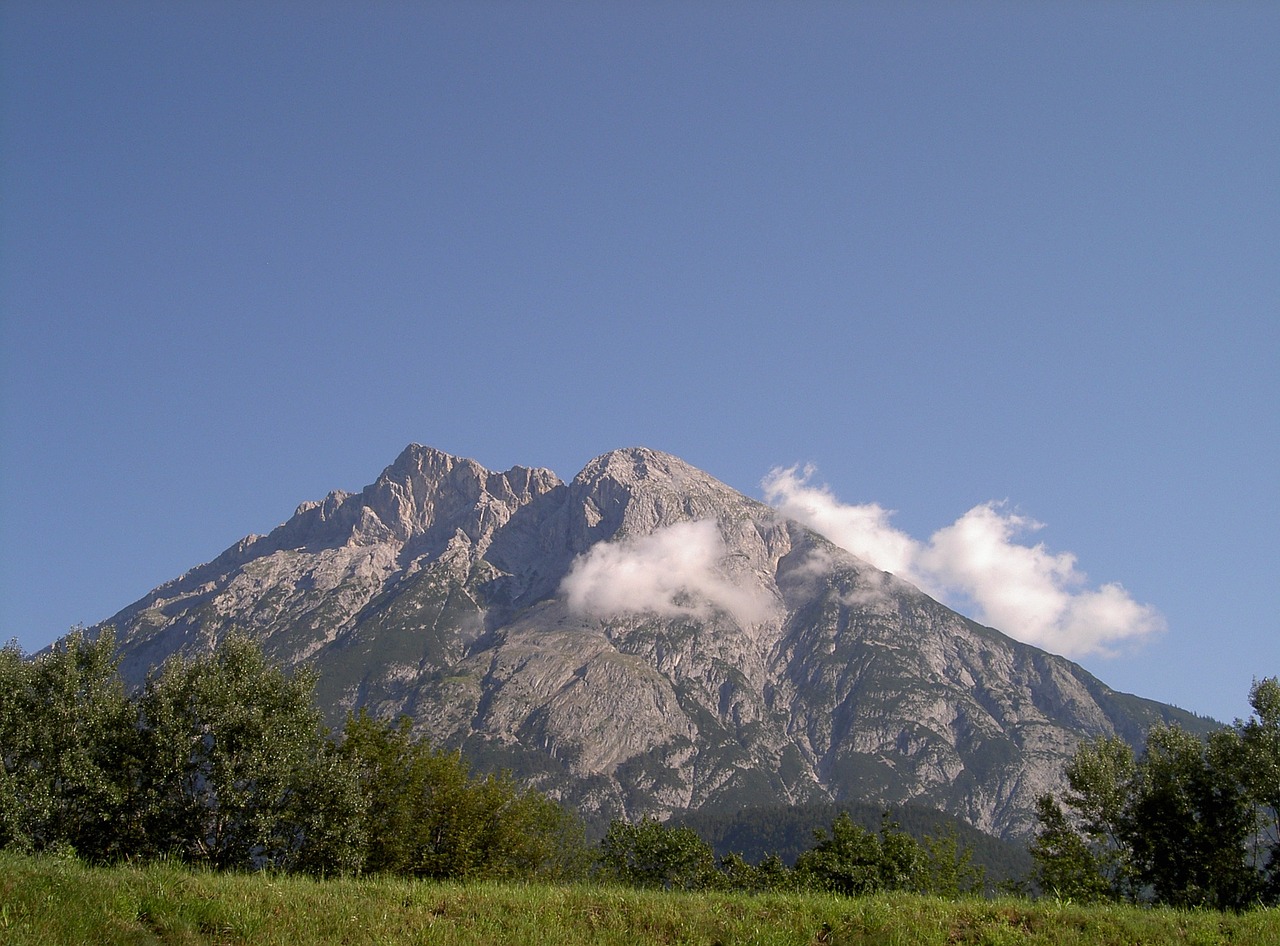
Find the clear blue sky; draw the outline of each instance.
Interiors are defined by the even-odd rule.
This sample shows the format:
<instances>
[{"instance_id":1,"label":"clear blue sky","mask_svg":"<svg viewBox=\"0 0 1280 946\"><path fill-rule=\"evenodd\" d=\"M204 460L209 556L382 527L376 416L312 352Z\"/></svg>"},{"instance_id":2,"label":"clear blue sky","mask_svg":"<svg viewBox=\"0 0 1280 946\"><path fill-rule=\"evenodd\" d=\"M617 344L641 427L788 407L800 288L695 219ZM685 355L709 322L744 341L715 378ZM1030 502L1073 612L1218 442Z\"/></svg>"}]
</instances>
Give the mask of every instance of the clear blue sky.
<instances>
[{"instance_id":1,"label":"clear blue sky","mask_svg":"<svg viewBox=\"0 0 1280 946\"><path fill-rule=\"evenodd\" d=\"M499 468L547 466L569 479L592 456L630 444L669 450L755 497L771 468L807 462L839 501L894 509L893 527L922 540L988 500L1046 525L1024 541L1074 556L1090 587L1115 582L1164 617L1163 634L1084 664L1113 686L1223 718L1244 715L1251 678L1280 670L1280 3L589 3L77 2L3 0L0 4L0 544L0 635L34 651L79 622L94 623L251 532L265 532L332 488L359 489L414 440Z\"/></svg>"}]
</instances>

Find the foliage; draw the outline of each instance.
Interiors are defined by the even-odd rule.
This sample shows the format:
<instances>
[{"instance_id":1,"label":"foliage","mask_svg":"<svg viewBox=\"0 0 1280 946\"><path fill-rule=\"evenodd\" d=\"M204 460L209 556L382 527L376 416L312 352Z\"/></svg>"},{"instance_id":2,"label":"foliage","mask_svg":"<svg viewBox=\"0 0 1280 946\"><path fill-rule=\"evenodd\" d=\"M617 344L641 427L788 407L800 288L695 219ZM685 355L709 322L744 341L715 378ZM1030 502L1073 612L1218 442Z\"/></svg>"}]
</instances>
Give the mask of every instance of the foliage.
<instances>
[{"instance_id":1,"label":"foliage","mask_svg":"<svg viewBox=\"0 0 1280 946\"><path fill-rule=\"evenodd\" d=\"M1041 828L1032 849L1037 883L1045 893L1082 900L1150 900L1175 906L1241 909L1252 904L1280 902L1277 831L1280 796L1280 684L1273 677L1254 684L1250 698L1256 717L1200 738L1175 726L1157 726L1149 732L1143 754L1137 758L1118 738L1103 739L1081 745L1065 773L1069 788L1061 803L1047 795L1037 804Z\"/></svg>"},{"instance_id":2,"label":"foliage","mask_svg":"<svg viewBox=\"0 0 1280 946\"><path fill-rule=\"evenodd\" d=\"M667 826L652 818L647 818L636 824L614 820L600 845L599 861L600 873L607 879L639 887L691 890L704 889L720 885L715 857L710 847L691 828ZM737 883L749 882L748 865L740 860L728 862L729 873Z\"/></svg>"},{"instance_id":3,"label":"foliage","mask_svg":"<svg viewBox=\"0 0 1280 946\"><path fill-rule=\"evenodd\" d=\"M129 805L135 745L131 708L117 674L114 636L108 631L95 640L78 628L48 652L28 662L13 643L0 652L0 844L36 852L69 847L90 858L107 858L119 852L120 824Z\"/></svg>"},{"instance_id":4,"label":"foliage","mask_svg":"<svg viewBox=\"0 0 1280 946\"><path fill-rule=\"evenodd\" d=\"M376 721L364 711L348 720L339 752L355 766L362 793L369 801L363 829L368 841L365 869L430 878L569 877L581 873L588 858L580 824L559 804L535 792L520 789L508 775L473 778L459 753L436 749L413 737L407 717L394 724Z\"/></svg>"},{"instance_id":5,"label":"foliage","mask_svg":"<svg viewBox=\"0 0 1280 946\"><path fill-rule=\"evenodd\" d=\"M1035 879L1041 891L1058 899L1086 903L1108 899L1114 895L1107 881L1099 857L1079 830L1074 827L1058 801L1046 794L1037 799L1037 814L1042 828L1030 848L1036 864Z\"/></svg>"},{"instance_id":6,"label":"foliage","mask_svg":"<svg viewBox=\"0 0 1280 946\"><path fill-rule=\"evenodd\" d=\"M471 777L459 754L433 750L402 726L356 716L337 740L322 730L310 673L289 674L269 664L255 642L233 635L207 656L171 659L131 698L118 679L114 636L109 629L95 640L79 630L47 653L26 661L14 644L0 651L0 847L24 851L74 851L89 859L171 858L219 869L270 869L324 873L375 870L438 878L511 877L560 878L581 875L589 858L580 822L551 799L518 787L508 776Z\"/></svg>"},{"instance_id":7,"label":"foliage","mask_svg":"<svg viewBox=\"0 0 1280 946\"><path fill-rule=\"evenodd\" d=\"M795 868L806 886L852 896L887 890L921 890L926 886L928 874L927 858L921 846L886 817L879 836L854 823L848 814L842 812L833 823L829 833L820 830L815 833L816 846L799 857Z\"/></svg>"},{"instance_id":8,"label":"foliage","mask_svg":"<svg viewBox=\"0 0 1280 946\"><path fill-rule=\"evenodd\" d=\"M983 867L974 863L974 851L969 847L961 843L956 827L952 824L949 829L935 835L926 835L923 846L926 860L924 883L921 891L952 899L981 893L985 885L985 871Z\"/></svg>"},{"instance_id":9,"label":"foliage","mask_svg":"<svg viewBox=\"0 0 1280 946\"><path fill-rule=\"evenodd\" d=\"M140 780L144 854L175 854L186 860L219 868L291 867L300 862L340 869L356 866L362 798L351 786L352 773L329 755L312 698L314 679L302 672L291 677L268 665L259 648L245 637L231 637L214 654L189 661L171 660L148 682L139 705L144 762ZM317 844L329 852L327 857L316 857Z\"/></svg>"},{"instance_id":10,"label":"foliage","mask_svg":"<svg viewBox=\"0 0 1280 946\"><path fill-rule=\"evenodd\" d=\"M776 854L767 855L759 864L751 864L741 854L731 853L720 858L717 867L719 872L715 888L751 893L790 891L800 889L800 880L793 870L789 869Z\"/></svg>"},{"instance_id":11,"label":"foliage","mask_svg":"<svg viewBox=\"0 0 1280 946\"><path fill-rule=\"evenodd\" d=\"M793 871L774 853L754 865L735 852L718 858L692 828L646 820L636 824L615 822L594 854L585 843L582 821L555 802L501 774L473 777L459 752L436 748L414 736L409 720L380 721L361 711L335 736L322 730L310 673L289 674L269 664L256 643L233 635L209 655L168 660L137 695L127 696L117 676L113 634L108 630L95 640L79 631L36 660L24 660L15 645L0 652L0 845L22 851L74 851L94 861L168 858L217 869L390 873L429 879L570 879L584 876L593 859L598 877L627 885L687 890L721 888L760 892L811 887L849 894L880 890L932 890L952 896L980 887L981 877L953 833L921 845L887 819L875 836L842 814Z\"/></svg>"},{"instance_id":12,"label":"foliage","mask_svg":"<svg viewBox=\"0 0 1280 946\"><path fill-rule=\"evenodd\" d=\"M1064 772L1069 788L1064 798L1073 815L1069 818L1057 800L1047 795L1037 800L1037 812L1042 827L1031 848L1037 866L1035 877L1041 889L1056 896L1086 902L1120 898L1129 887L1133 871L1128 850L1123 844L1124 814L1135 772L1133 750L1117 737L1107 737L1081 744Z\"/></svg>"},{"instance_id":13,"label":"foliage","mask_svg":"<svg viewBox=\"0 0 1280 946\"><path fill-rule=\"evenodd\" d=\"M434 880L570 880L584 877L593 858L596 878L636 887L769 893L808 890L862 897L885 892L926 892L955 900L982 890L984 879L971 848L954 827L915 838L885 812L876 832L841 811L789 868L776 853L752 863L739 850L719 854L687 824L613 822L595 854L585 844L582 821L549 798L519 786L508 774L473 776L462 756L415 737L408 719L393 723L355 714L338 735L322 730L311 675L272 667L252 640L233 636L203 658L172 658L132 696L118 678L114 636L109 629L94 639L81 629L36 659L24 659L15 644L0 649L0 847L19 852L59 854L94 861L171 858L206 867L316 873L387 873ZM1041 830L1032 848L1039 888L1063 900L1144 902L1235 910L1280 901L1280 682L1272 677L1254 684L1250 697L1255 716L1202 738L1174 727L1154 727L1140 756L1115 737L1084 743L1065 770L1067 792L1038 801Z\"/></svg>"},{"instance_id":14,"label":"foliage","mask_svg":"<svg viewBox=\"0 0 1280 946\"><path fill-rule=\"evenodd\" d=\"M26 857L0 851L0 941L17 946L58 943L92 943L107 946L146 943L181 946L322 946L436 944L440 946L648 946L676 943L806 946L810 944L941 946L1016 944L1023 946L1173 946L1267 946L1280 941L1280 911L1256 910L1241 914L1006 899L949 901L909 894L879 894L851 900L813 892L745 895L728 891L676 893L595 885L571 885L422 882L390 877L313 879L291 875L196 872L170 863L92 869L74 860Z\"/></svg>"},{"instance_id":15,"label":"foliage","mask_svg":"<svg viewBox=\"0 0 1280 946\"><path fill-rule=\"evenodd\" d=\"M754 806L731 810L696 811L673 816L670 824L691 827L710 844L719 858L737 853L750 863L757 863L774 854L786 865L794 865L799 855L813 846L815 829L828 827L841 812L847 812L854 822L870 830L879 829L884 813L883 805L826 802L795 805ZM951 815L918 805L907 804L893 807L892 819L929 852L950 837L955 840L951 858L967 858L963 871L950 882L940 877L935 883L945 896L954 887L962 894L982 889L1020 883L1030 875L1032 863L1025 844L1003 840L984 833ZM942 847L938 847L937 856L946 856ZM961 869L953 860L950 869Z\"/></svg>"},{"instance_id":16,"label":"foliage","mask_svg":"<svg viewBox=\"0 0 1280 946\"><path fill-rule=\"evenodd\" d=\"M814 830L814 846L801 854L792 870L774 853L753 864L736 851L716 858L711 847L686 825L664 824L650 818L635 824L615 820L600 845L597 876L606 880L640 887L689 890L725 889L759 893L804 890L823 891L848 896L895 890L919 892L954 898L982 892L984 877L982 869L973 865L971 850L959 842L957 832L943 832L918 843L885 813L878 835L867 830L842 811L835 818L829 830Z\"/></svg>"},{"instance_id":17,"label":"foliage","mask_svg":"<svg viewBox=\"0 0 1280 946\"><path fill-rule=\"evenodd\" d=\"M1245 844L1255 819L1252 804L1239 774L1239 737L1232 729L1213 734L1206 743L1175 728L1153 729L1147 740L1146 753L1132 786L1134 792L1123 826L1125 843L1132 854L1137 881L1150 887L1157 901L1178 906L1244 907L1257 898L1260 876L1245 860Z\"/></svg>"},{"instance_id":18,"label":"foliage","mask_svg":"<svg viewBox=\"0 0 1280 946\"><path fill-rule=\"evenodd\" d=\"M1258 820L1253 837L1249 860L1253 867L1261 871L1265 879L1262 894L1265 902L1280 903L1280 681L1272 677L1254 683L1250 695L1250 702L1255 716L1246 722L1238 722L1236 727L1241 739L1241 777L1254 804Z\"/></svg>"}]
</instances>

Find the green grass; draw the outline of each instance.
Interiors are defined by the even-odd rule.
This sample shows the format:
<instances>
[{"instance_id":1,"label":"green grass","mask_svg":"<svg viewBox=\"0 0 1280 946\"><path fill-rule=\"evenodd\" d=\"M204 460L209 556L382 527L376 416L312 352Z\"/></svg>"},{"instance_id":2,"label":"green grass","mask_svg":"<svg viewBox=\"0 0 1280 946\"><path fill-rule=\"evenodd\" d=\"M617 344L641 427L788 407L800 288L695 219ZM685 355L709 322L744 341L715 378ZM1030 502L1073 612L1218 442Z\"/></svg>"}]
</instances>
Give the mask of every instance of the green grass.
<instances>
[{"instance_id":1,"label":"green grass","mask_svg":"<svg viewBox=\"0 0 1280 946\"><path fill-rule=\"evenodd\" d=\"M949 902L915 895L886 895L855 899L818 895L677 894L584 885L570 886L429 883L383 878L344 878L321 881L264 874L216 874L169 866L91 868L69 859L23 857L0 852L0 942L16 946L64 944L189 944L193 946L355 944L516 944L534 946L569 944L744 944L814 946L818 944L891 944L895 946L1011 946L1015 944L1069 944L1075 946L1155 946L1159 944L1266 946L1280 942L1280 910L1263 910L1240 915L1006 900Z\"/></svg>"}]
</instances>

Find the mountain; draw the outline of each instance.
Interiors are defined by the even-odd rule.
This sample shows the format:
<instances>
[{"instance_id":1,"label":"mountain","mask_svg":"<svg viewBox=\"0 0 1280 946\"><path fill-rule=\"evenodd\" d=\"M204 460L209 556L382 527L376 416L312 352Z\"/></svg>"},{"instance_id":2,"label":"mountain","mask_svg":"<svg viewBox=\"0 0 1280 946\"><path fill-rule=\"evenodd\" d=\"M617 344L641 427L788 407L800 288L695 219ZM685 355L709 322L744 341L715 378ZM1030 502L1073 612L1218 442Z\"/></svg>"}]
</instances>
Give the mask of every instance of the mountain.
<instances>
[{"instance_id":1,"label":"mountain","mask_svg":"<svg viewBox=\"0 0 1280 946\"><path fill-rule=\"evenodd\" d=\"M1151 723L1173 721L1195 729L1204 722L1173 707L1115 692L1075 664L981 626L671 455L643 448L617 450L593 460L567 485L548 470L518 467L499 473L428 447L411 445L366 489L305 503L270 535L250 537L114 615L126 678L136 683L170 654L207 651L233 631L252 635L275 661L319 670L318 694L334 722L359 705L385 717L406 713L436 743L460 747L479 768L506 768L595 819L785 803L914 801L954 813L982 830L1012 838L1032 831L1034 797L1059 785L1061 768L1081 738L1114 733L1138 743Z\"/></svg>"}]
</instances>

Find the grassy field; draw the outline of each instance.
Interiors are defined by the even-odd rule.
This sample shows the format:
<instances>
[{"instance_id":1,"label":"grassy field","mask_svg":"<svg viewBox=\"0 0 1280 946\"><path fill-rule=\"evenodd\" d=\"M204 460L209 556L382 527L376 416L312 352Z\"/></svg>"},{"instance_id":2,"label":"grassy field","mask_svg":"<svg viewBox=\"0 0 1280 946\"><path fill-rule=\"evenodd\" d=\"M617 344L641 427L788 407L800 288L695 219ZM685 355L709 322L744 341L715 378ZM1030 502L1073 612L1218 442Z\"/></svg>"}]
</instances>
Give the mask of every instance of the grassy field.
<instances>
[{"instance_id":1,"label":"grassy field","mask_svg":"<svg viewBox=\"0 0 1280 946\"><path fill-rule=\"evenodd\" d=\"M1063 944L1097 946L1152 944L1271 946L1280 942L1280 910L1259 911L1240 915L1006 900L949 902L915 895L886 895L855 899L816 895L677 894L602 887L426 883L381 878L310 880L293 877L202 873L171 866L88 868L73 860L22 857L0 853L0 943L24 946L39 944L255 944L293 946L308 944L519 944L525 946L572 944L779 944L893 944L897 946L1003 946L1007 944Z\"/></svg>"}]
</instances>

